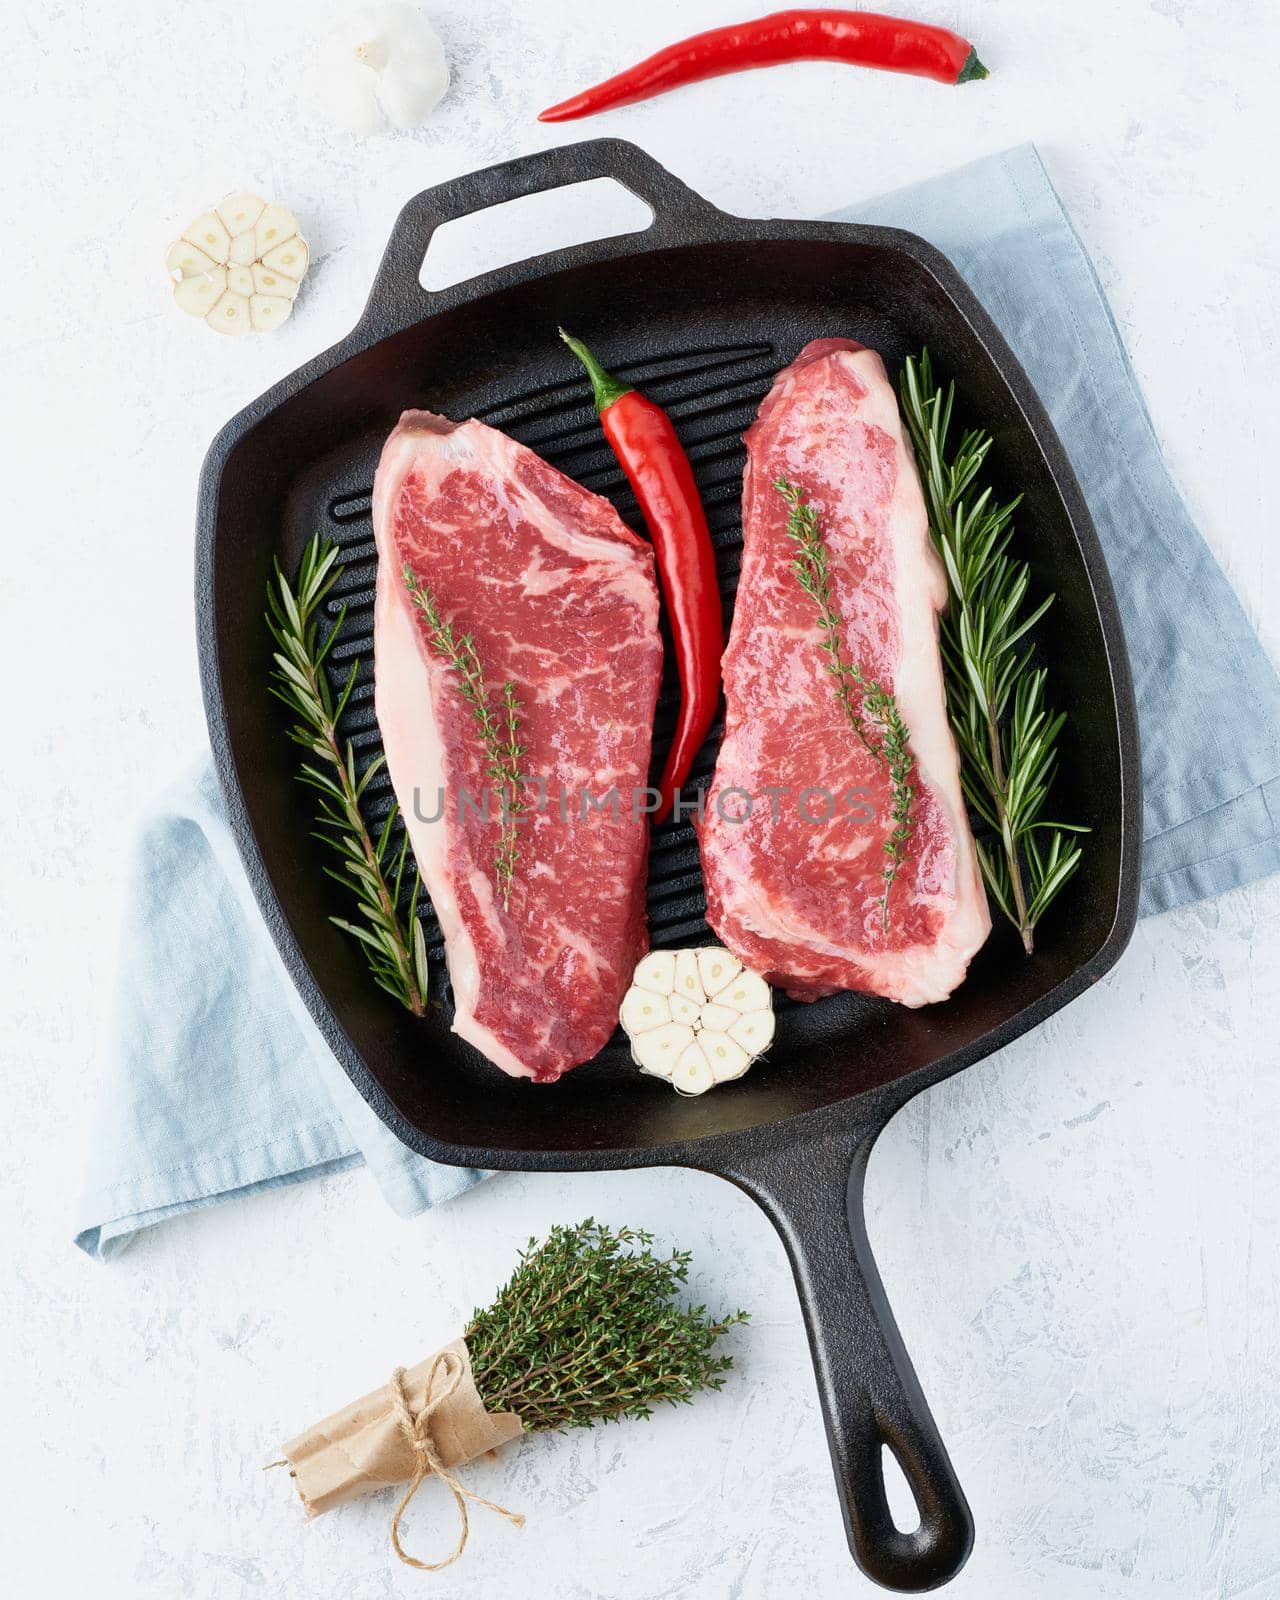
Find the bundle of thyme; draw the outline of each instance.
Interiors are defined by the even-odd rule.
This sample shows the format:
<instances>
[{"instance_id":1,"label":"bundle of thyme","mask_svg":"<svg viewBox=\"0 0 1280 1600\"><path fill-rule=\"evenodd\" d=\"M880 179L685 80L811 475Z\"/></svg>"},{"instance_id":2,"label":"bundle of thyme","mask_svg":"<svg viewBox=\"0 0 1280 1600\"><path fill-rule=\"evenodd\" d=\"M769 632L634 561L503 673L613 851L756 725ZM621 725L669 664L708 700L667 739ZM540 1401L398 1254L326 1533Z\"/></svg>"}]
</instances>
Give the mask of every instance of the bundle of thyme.
<instances>
[{"instance_id":1,"label":"bundle of thyme","mask_svg":"<svg viewBox=\"0 0 1280 1600\"><path fill-rule=\"evenodd\" d=\"M711 1319L703 1306L678 1304L691 1259L687 1252L654 1253L652 1235L634 1228L611 1229L589 1218L576 1226L556 1226L540 1245L532 1238L510 1279L487 1308L473 1312L466 1332L412 1368L396 1367L389 1383L341 1408L286 1443L274 1465L286 1465L309 1514L316 1515L392 1484L406 1485L389 1530L398 1559L419 1570L440 1571L461 1557L469 1537L468 1504L483 1505L518 1527L526 1520L465 1484L459 1469L524 1433L585 1427L626 1417L649 1418L657 1405L687 1403L698 1390L721 1388L733 1359L713 1352L717 1342L746 1312ZM451 1553L430 1563L407 1553L399 1535L404 1514L423 1483L433 1475L450 1491L458 1518L458 1535Z\"/></svg>"},{"instance_id":2,"label":"bundle of thyme","mask_svg":"<svg viewBox=\"0 0 1280 1600\"><path fill-rule=\"evenodd\" d=\"M905 362L900 384L902 405L921 472L932 538L946 568L951 603L940 624L949 716L961 753L961 775L967 799L996 836L994 843L977 842L986 886L1031 955L1038 921L1078 867L1083 853L1071 836L1090 830L1070 823L1044 821L1041 814L1057 770L1056 740L1067 718L1046 708L1046 670L1032 667L1027 634L1054 603L1052 594L1027 611L1030 567L1009 554L1017 501L995 505L990 485L979 490L977 480L993 442L990 433L970 428L947 455L955 385L936 383L927 350Z\"/></svg>"},{"instance_id":3,"label":"bundle of thyme","mask_svg":"<svg viewBox=\"0 0 1280 1600\"><path fill-rule=\"evenodd\" d=\"M495 710L472 634L456 634L451 622L442 617L432 591L417 576L407 561L401 573L410 595L426 617L437 652L457 671L459 691L472 711L485 752L487 773L497 789L501 813L499 839L495 848L494 873L504 911L508 908L519 851L517 829L523 795L519 763L527 748L518 741L519 704L513 681L505 681Z\"/></svg>"},{"instance_id":4,"label":"bundle of thyme","mask_svg":"<svg viewBox=\"0 0 1280 1600\"><path fill-rule=\"evenodd\" d=\"M361 798L384 761L381 755L358 777L353 746L339 742L337 727L354 690L360 663L354 660L339 695L333 694L324 664L346 621L345 604L324 641L320 640L317 611L344 569L337 563L338 545L314 537L307 543L293 587L276 562L274 579L268 588L266 622L276 645L270 690L297 718L288 735L321 764L304 760L297 777L318 794L317 837L335 849L342 865L325 871L353 892L363 923L335 916L329 920L359 941L375 981L416 1016L424 1014L429 984L425 941L416 914L420 885L416 870L407 918L397 910L409 862L407 834L396 851L390 842L398 810L393 806L375 840L361 812Z\"/></svg>"},{"instance_id":5,"label":"bundle of thyme","mask_svg":"<svg viewBox=\"0 0 1280 1600\"><path fill-rule=\"evenodd\" d=\"M717 1341L732 1326L748 1319L743 1310L714 1320L702 1305L681 1307L675 1298L688 1277L689 1253L654 1254L650 1233L625 1227L615 1231L589 1218L575 1227L557 1226L540 1245L532 1238L511 1278L490 1306L474 1312L465 1334L477 1388L489 1412L516 1411L526 1432L583 1427L624 1417L648 1418L655 1405L685 1403L700 1389L720 1389L733 1358L712 1353Z\"/></svg>"},{"instance_id":6,"label":"bundle of thyme","mask_svg":"<svg viewBox=\"0 0 1280 1600\"><path fill-rule=\"evenodd\" d=\"M789 506L787 533L798 549L791 566L799 583L818 608L826 670L832 677L834 691L849 724L865 748L888 770L891 786L891 830L883 847L888 860L881 873L885 884L879 900L883 927L887 929L890 891L902 864L914 825L910 810L916 787L911 781L914 760L909 747L910 734L900 714L895 696L875 679L869 679L858 663L847 659L843 646L841 620L835 608L831 587L828 553L817 511L807 501L805 491L780 477L773 484ZM874 724L875 733L868 732L868 723Z\"/></svg>"}]
</instances>

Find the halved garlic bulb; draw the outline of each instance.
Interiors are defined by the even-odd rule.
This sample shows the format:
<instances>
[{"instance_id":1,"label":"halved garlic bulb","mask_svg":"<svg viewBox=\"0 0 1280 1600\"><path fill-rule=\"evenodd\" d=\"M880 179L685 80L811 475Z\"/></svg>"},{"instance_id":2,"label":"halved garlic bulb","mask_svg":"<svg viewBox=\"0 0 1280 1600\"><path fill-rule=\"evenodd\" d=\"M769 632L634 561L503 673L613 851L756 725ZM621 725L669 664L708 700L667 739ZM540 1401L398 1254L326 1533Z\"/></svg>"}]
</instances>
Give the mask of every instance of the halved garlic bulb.
<instances>
[{"instance_id":1,"label":"halved garlic bulb","mask_svg":"<svg viewBox=\"0 0 1280 1600\"><path fill-rule=\"evenodd\" d=\"M308 248L289 209L244 192L225 196L217 206L196 218L166 253L166 267L173 282L174 299L181 309L208 322L217 331L231 336L280 327L288 317L309 263Z\"/></svg>"},{"instance_id":2,"label":"halved garlic bulb","mask_svg":"<svg viewBox=\"0 0 1280 1600\"><path fill-rule=\"evenodd\" d=\"M640 960L620 1009L620 1020L632 1043L632 1056L643 1071L669 1080L681 1094L694 1095L741 1076L773 1040L775 1024L770 986L724 948L714 946L674 951L653 951Z\"/></svg>"}]
</instances>

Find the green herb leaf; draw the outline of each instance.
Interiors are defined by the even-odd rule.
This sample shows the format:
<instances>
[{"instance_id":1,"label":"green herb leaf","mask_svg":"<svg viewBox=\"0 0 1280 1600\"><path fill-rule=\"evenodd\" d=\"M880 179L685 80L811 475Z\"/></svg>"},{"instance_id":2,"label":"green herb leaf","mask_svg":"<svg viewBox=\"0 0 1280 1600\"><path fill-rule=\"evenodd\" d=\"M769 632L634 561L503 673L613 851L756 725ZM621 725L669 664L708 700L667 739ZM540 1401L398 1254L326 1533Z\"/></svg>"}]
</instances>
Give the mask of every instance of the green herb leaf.
<instances>
[{"instance_id":1,"label":"green herb leaf","mask_svg":"<svg viewBox=\"0 0 1280 1600\"><path fill-rule=\"evenodd\" d=\"M685 1403L700 1389L719 1389L733 1358L712 1353L717 1341L734 1324L748 1320L744 1311L713 1320L702 1306L681 1307L675 1299L688 1277L689 1253L654 1254L651 1234L628 1228L614 1230L588 1219L575 1227L557 1226L541 1245L531 1239L512 1277L489 1308L474 1311L465 1335L478 1391L489 1411L516 1410L526 1431L583 1427L624 1417L649 1417L655 1405Z\"/></svg>"},{"instance_id":2,"label":"green herb leaf","mask_svg":"<svg viewBox=\"0 0 1280 1600\"><path fill-rule=\"evenodd\" d=\"M800 585L818 607L826 669L833 677L836 696L850 726L866 749L887 769L891 783L891 830L883 846L888 861L882 873L884 885L880 900L882 927L887 930L890 892L902 864L914 826L910 806L916 790L910 780L914 762L909 746L910 734L900 715L895 696L876 680L868 678L859 664L845 658L841 620L835 607L830 578L829 557L818 514L802 489L779 477L773 485L789 506L787 533L798 548L791 567Z\"/></svg>"},{"instance_id":3,"label":"green herb leaf","mask_svg":"<svg viewBox=\"0 0 1280 1600\"><path fill-rule=\"evenodd\" d=\"M935 381L928 352L906 359L900 385L902 407L919 464L932 537L946 572L951 603L940 624L949 717L960 751L965 795L998 840L979 841L978 858L991 898L1017 929L1028 956L1033 952L1035 926L1079 866L1083 851L1067 836L1089 831L1077 825L1042 822L1040 816L1058 767L1056 745L1066 714L1050 714L1045 703L1046 671L1030 667L1030 648L1016 649L1053 604L1052 594L1025 611L1030 585L1030 567L1008 555L1017 500L996 507L990 486L974 493L975 482L993 443L990 433L969 429L949 456L948 439L955 389Z\"/></svg>"},{"instance_id":4,"label":"green herb leaf","mask_svg":"<svg viewBox=\"0 0 1280 1600\"><path fill-rule=\"evenodd\" d=\"M495 879L504 910L508 909L519 851L517 830L524 792L518 763L526 751L517 739L519 707L514 682L503 683L498 710L494 710L483 670L471 633L457 635L451 622L443 618L432 592L405 562L401 573L410 595L426 617L437 652L455 669L460 693L472 711L486 756L488 775L496 786L501 810L499 838L494 855Z\"/></svg>"},{"instance_id":5,"label":"green herb leaf","mask_svg":"<svg viewBox=\"0 0 1280 1600\"><path fill-rule=\"evenodd\" d=\"M299 719L288 731L291 738L325 765L301 764L296 777L318 794L318 827L332 831L314 834L339 855L342 871L324 870L353 894L367 927L336 916L329 919L359 943L375 980L414 1015L425 1014L428 980L422 930L416 919L417 876L408 924L401 920L397 906L408 841L402 845L393 891L382 872L382 862L397 813L394 806L375 844L358 804L365 786L381 764L381 757L357 780L354 750L349 742L342 748L336 727L354 689L359 663L354 661L336 703L323 669L324 661L346 618L344 606L323 644L318 644L317 611L343 570L337 563L338 545L314 536L305 548L294 587L277 567L268 591L266 622L278 649L270 691Z\"/></svg>"}]
</instances>

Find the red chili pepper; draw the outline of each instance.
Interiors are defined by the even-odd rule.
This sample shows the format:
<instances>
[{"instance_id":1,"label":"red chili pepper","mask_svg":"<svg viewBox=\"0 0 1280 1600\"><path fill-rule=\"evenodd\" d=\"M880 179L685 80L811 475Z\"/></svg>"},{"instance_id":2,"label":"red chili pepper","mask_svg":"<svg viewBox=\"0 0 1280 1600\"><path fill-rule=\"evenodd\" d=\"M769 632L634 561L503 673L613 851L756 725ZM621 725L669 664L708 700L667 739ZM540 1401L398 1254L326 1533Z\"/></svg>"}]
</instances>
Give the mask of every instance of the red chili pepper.
<instances>
[{"instance_id":1,"label":"red chili pepper","mask_svg":"<svg viewBox=\"0 0 1280 1600\"><path fill-rule=\"evenodd\" d=\"M720 660L724 644L722 611L710 534L691 466L668 416L658 405L604 370L586 346L561 329L561 337L583 364L590 379L602 429L635 494L651 538L673 638L681 695L677 724L658 786L661 798L654 822L666 818L714 719L720 691Z\"/></svg>"},{"instance_id":2,"label":"red chili pepper","mask_svg":"<svg viewBox=\"0 0 1280 1600\"><path fill-rule=\"evenodd\" d=\"M641 100L704 79L745 69L783 64L800 60L826 60L927 77L946 84L956 84L989 76L968 40L947 29L870 12L835 10L790 10L700 34L662 50L633 67L540 113L540 122L568 121Z\"/></svg>"}]
</instances>

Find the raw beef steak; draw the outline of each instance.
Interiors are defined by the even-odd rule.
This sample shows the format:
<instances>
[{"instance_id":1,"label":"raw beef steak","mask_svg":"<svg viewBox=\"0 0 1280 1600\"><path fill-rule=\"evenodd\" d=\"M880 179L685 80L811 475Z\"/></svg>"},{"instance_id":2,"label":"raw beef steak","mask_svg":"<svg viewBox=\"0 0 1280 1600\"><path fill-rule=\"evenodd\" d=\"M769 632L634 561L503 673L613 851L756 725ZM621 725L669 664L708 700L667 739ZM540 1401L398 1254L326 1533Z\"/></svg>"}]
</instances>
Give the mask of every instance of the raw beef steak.
<instances>
[{"instance_id":1,"label":"raw beef steak","mask_svg":"<svg viewBox=\"0 0 1280 1600\"><path fill-rule=\"evenodd\" d=\"M729 643L725 655L726 727L700 832L710 922L727 946L748 965L804 1000L851 988L917 1006L947 998L990 931L990 918L963 802L956 749L946 715L936 623L946 598L945 575L931 543L917 470L903 435L894 392L878 354L849 340L812 342L777 378L749 432L743 508L744 555ZM787 503L774 485L779 478L800 489L820 518L844 660L894 694L914 758L910 837L886 903L882 900L893 790L885 765L860 743L838 701L824 655L818 608L797 580Z\"/></svg>"},{"instance_id":2,"label":"raw beef steak","mask_svg":"<svg viewBox=\"0 0 1280 1600\"><path fill-rule=\"evenodd\" d=\"M392 783L405 816L418 866L443 931L456 1008L453 1029L506 1072L548 1082L596 1054L611 1035L635 963L647 947L644 900L649 824L632 797L646 783L662 654L652 552L622 524L609 502L580 488L525 447L478 421L455 422L419 410L405 413L383 450L374 485L373 518L378 550L375 638L376 711ZM513 834L504 832L500 792L474 711L414 588L461 643L470 634L493 720L505 738L502 696L511 683L518 706L519 768L528 780ZM506 881L498 864L504 836L517 853ZM619 803L595 808L616 788Z\"/></svg>"}]
</instances>

